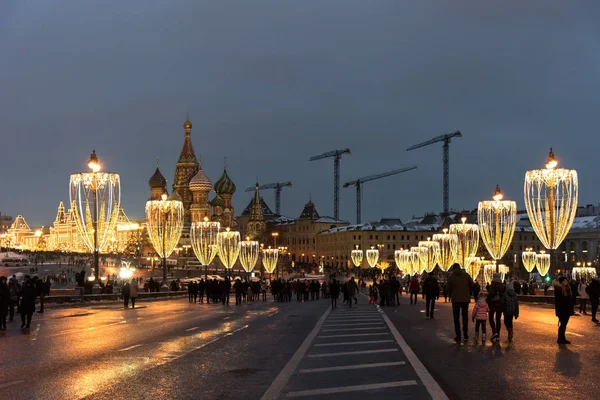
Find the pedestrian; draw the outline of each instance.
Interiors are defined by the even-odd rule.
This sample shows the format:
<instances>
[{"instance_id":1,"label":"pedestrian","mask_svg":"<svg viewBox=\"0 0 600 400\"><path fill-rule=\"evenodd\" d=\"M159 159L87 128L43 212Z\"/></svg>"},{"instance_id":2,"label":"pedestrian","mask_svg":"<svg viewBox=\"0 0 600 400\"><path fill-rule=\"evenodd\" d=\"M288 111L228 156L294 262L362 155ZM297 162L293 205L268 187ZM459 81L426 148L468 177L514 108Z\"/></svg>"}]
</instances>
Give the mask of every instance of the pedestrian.
<instances>
[{"instance_id":1,"label":"pedestrian","mask_svg":"<svg viewBox=\"0 0 600 400\"><path fill-rule=\"evenodd\" d=\"M486 296L484 293L480 293L477 300L472 312L472 321L475 322L475 341L477 344L479 334L480 326L482 331L482 339L481 343L485 345L486 337L486 323L490 309L486 301Z\"/></svg>"},{"instance_id":2,"label":"pedestrian","mask_svg":"<svg viewBox=\"0 0 600 400\"><path fill-rule=\"evenodd\" d=\"M586 308L589 297L586 290L587 286L584 279L582 279L579 284L578 287L578 292L580 299L580 305L579 310L580 314L587 314Z\"/></svg>"},{"instance_id":3,"label":"pedestrian","mask_svg":"<svg viewBox=\"0 0 600 400\"><path fill-rule=\"evenodd\" d=\"M476 281L474 281L473 290L473 297L475 302L478 301L479 295L479 294L481 290L480 284Z\"/></svg>"},{"instance_id":4,"label":"pedestrian","mask_svg":"<svg viewBox=\"0 0 600 400\"><path fill-rule=\"evenodd\" d=\"M577 280L573 279L570 283L571 294L572 306L572 310L571 315L575 315L575 308L577 303L578 289L579 284Z\"/></svg>"},{"instance_id":5,"label":"pedestrian","mask_svg":"<svg viewBox=\"0 0 600 400\"><path fill-rule=\"evenodd\" d=\"M127 309L129 305L130 293L130 284L127 282L123 285L122 294L124 302L124 309Z\"/></svg>"},{"instance_id":6,"label":"pedestrian","mask_svg":"<svg viewBox=\"0 0 600 400\"><path fill-rule=\"evenodd\" d=\"M410 303L412 306L413 302L413 296L414 298L414 302L415 306L417 303L417 298L419 287L419 282L416 275L413 275L413 277L410 282Z\"/></svg>"},{"instance_id":7,"label":"pedestrian","mask_svg":"<svg viewBox=\"0 0 600 400\"><path fill-rule=\"evenodd\" d=\"M439 298L439 285L437 280L431 271L424 282L423 287L423 291L425 295L426 299L426 318L434 318L435 301Z\"/></svg>"},{"instance_id":8,"label":"pedestrian","mask_svg":"<svg viewBox=\"0 0 600 400\"><path fill-rule=\"evenodd\" d=\"M9 322L13 322L15 311L15 306L20 313L20 302L19 302L21 291L21 286L18 282L14 274L10 279L8 285L10 293L9 310Z\"/></svg>"},{"instance_id":9,"label":"pedestrian","mask_svg":"<svg viewBox=\"0 0 600 400\"><path fill-rule=\"evenodd\" d=\"M522 291L523 295L529 295L529 287L527 281L524 281L522 285Z\"/></svg>"},{"instance_id":10,"label":"pedestrian","mask_svg":"<svg viewBox=\"0 0 600 400\"><path fill-rule=\"evenodd\" d=\"M455 263L453 266L453 271L448 279L448 292L451 299L456 337L454 339L458 344L461 340L460 314L462 314L462 331L464 340L468 340L468 310L473 284L472 278L462 269L461 269L459 264Z\"/></svg>"},{"instance_id":11,"label":"pedestrian","mask_svg":"<svg viewBox=\"0 0 600 400\"><path fill-rule=\"evenodd\" d=\"M488 291L487 302L490 308L489 318L492 334L490 340L493 344L500 340L501 320L502 314L504 310L504 297L506 290L505 284L501 282L501 278L499 273L494 273L493 276L492 282Z\"/></svg>"},{"instance_id":12,"label":"pedestrian","mask_svg":"<svg viewBox=\"0 0 600 400\"><path fill-rule=\"evenodd\" d=\"M130 289L130 297L132 305L132 308L135 308L135 301L137 297L138 293L138 282L136 278L134 278L131 280Z\"/></svg>"},{"instance_id":13,"label":"pedestrian","mask_svg":"<svg viewBox=\"0 0 600 400\"><path fill-rule=\"evenodd\" d=\"M10 300L10 291L7 284L7 278L4 276L0 276L0 331L6 330L6 322Z\"/></svg>"},{"instance_id":14,"label":"pedestrian","mask_svg":"<svg viewBox=\"0 0 600 400\"><path fill-rule=\"evenodd\" d=\"M586 289L586 291L590 301L592 317L592 322L597 323L596 315L600 299L600 283L596 277L594 277L589 284Z\"/></svg>"},{"instance_id":15,"label":"pedestrian","mask_svg":"<svg viewBox=\"0 0 600 400\"><path fill-rule=\"evenodd\" d=\"M568 322L572 313L573 309L572 301L573 297L569 283L566 277L561 277L553 282L555 297L555 313L559 321L557 344L571 344L571 342L567 340L565 335Z\"/></svg>"},{"instance_id":16,"label":"pedestrian","mask_svg":"<svg viewBox=\"0 0 600 400\"><path fill-rule=\"evenodd\" d=\"M260 289L262 296L262 301L266 301L267 299L267 285L266 280L263 279L260 284Z\"/></svg>"},{"instance_id":17,"label":"pedestrian","mask_svg":"<svg viewBox=\"0 0 600 400\"><path fill-rule=\"evenodd\" d=\"M333 308L337 308L337 300L339 296L340 292L340 287L339 282L334 279L333 279L329 286L330 287L331 303L331 307Z\"/></svg>"},{"instance_id":18,"label":"pedestrian","mask_svg":"<svg viewBox=\"0 0 600 400\"><path fill-rule=\"evenodd\" d=\"M506 292L504 298L504 323L506 328L508 332L508 341L512 342L514 336L513 319L517 320L519 316L519 301L512 282L510 282L505 286L507 287Z\"/></svg>"},{"instance_id":19,"label":"pedestrian","mask_svg":"<svg viewBox=\"0 0 600 400\"><path fill-rule=\"evenodd\" d=\"M233 285L233 287L235 294L235 305L242 305L242 301L243 285L239 279L236 279Z\"/></svg>"},{"instance_id":20,"label":"pedestrian","mask_svg":"<svg viewBox=\"0 0 600 400\"><path fill-rule=\"evenodd\" d=\"M27 275L22 289L21 304L21 322L22 320L21 328L30 328L30 325L33 313L35 312L35 303L37 295L37 292L34 281L28 277Z\"/></svg>"},{"instance_id":21,"label":"pedestrian","mask_svg":"<svg viewBox=\"0 0 600 400\"><path fill-rule=\"evenodd\" d=\"M350 309L352 306L352 300L354 300L354 304L357 304L358 300L357 299L356 294L359 290L354 278L355 277L351 277L351 278L347 283L348 299Z\"/></svg>"}]
</instances>

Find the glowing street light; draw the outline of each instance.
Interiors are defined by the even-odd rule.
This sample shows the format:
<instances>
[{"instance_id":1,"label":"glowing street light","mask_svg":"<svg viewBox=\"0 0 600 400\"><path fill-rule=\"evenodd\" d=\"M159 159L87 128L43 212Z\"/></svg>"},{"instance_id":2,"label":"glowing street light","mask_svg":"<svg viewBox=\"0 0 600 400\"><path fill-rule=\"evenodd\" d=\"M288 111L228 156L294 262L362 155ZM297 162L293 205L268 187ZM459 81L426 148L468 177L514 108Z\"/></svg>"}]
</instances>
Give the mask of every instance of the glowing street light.
<instances>
[{"instance_id":1,"label":"glowing street light","mask_svg":"<svg viewBox=\"0 0 600 400\"><path fill-rule=\"evenodd\" d=\"M374 249L372 245L371 249L367 249L366 253L368 265L372 268L374 268L377 263L379 259L379 251L378 249Z\"/></svg>"},{"instance_id":2,"label":"glowing street light","mask_svg":"<svg viewBox=\"0 0 600 400\"><path fill-rule=\"evenodd\" d=\"M273 249L270 247L266 249L263 249L263 253L262 262L266 272L272 275L277 266L278 259L279 253L278 249Z\"/></svg>"},{"instance_id":3,"label":"glowing street light","mask_svg":"<svg viewBox=\"0 0 600 400\"><path fill-rule=\"evenodd\" d=\"M538 255L533 251L534 250L529 248L522 252L522 259L523 265L527 272L530 273L532 272L536 265L537 259L536 255Z\"/></svg>"},{"instance_id":4,"label":"glowing street light","mask_svg":"<svg viewBox=\"0 0 600 400\"><path fill-rule=\"evenodd\" d=\"M478 207L478 224L481 237L489 253L494 260L500 260L508 250L513 238L516 226L516 202L513 201L503 200L503 196L498 185L493 196L493 201L480 201Z\"/></svg>"},{"instance_id":5,"label":"glowing street light","mask_svg":"<svg viewBox=\"0 0 600 400\"><path fill-rule=\"evenodd\" d=\"M215 221L211 221L205 216L202 222L194 222L191 224L190 233L191 245L195 255L200 263L205 266L205 278L207 278L208 268L209 264L213 261L218 252L219 246L219 239L220 223Z\"/></svg>"},{"instance_id":6,"label":"glowing street light","mask_svg":"<svg viewBox=\"0 0 600 400\"><path fill-rule=\"evenodd\" d=\"M458 234L451 234L447 233L449 229L443 229L444 234L433 234L433 241L438 243L437 250L437 263L441 270L445 272L448 271L455 261L457 252L458 244Z\"/></svg>"},{"instance_id":7,"label":"glowing street light","mask_svg":"<svg viewBox=\"0 0 600 400\"><path fill-rule=\"evenodd\" d=\"M355 249L351 251L351 258L353 263L355 267L360 268L362 264L363 258L363 251L359 249L357 244L356 249Z\"/></svg>"},{"instance_id":8,"label":"glowing street light","mask_svg":"<svg viewBox=\"0 0 600 400\"><path fill-rule=\"evenodd\" d=\"M246 239L240 243L240 253L239 258L243 268L245 272L249 274L254 268L258 260L260 251L260 246L258 241L254 241L247 237Z\"/></svg>"},{"instance_id":9,"label":"glowing street light","mask_svg":"<svg viewBox=\"0 0 600 400\"><path fill-rule=\"evenodd\" d=\"M465 270L468 263L468 259L475 256L477 252L479 241L479 228L477 224L466 224L467 217L462 217L460 224L452 224L451 223L449 233L457 235L456 247L454 248L455 258L455 262L459 264Z\"/></svg>"},{"instance_id":10,"label":"glowing street light","mask_svg":"<svg viewBox=\"0 0 600 400\"><path fill-rule=\"evenodd\" d=\"M550 258L550 254L545 254L545 251L540 251L540 253L536 255L536 265L539 273L542 277L547 275L548 272L550 267L551 262Z\"/></svg>"},{"instance_id":11,"label":"glowing street light","mask_svg":"<svg viewBox=\"0 0 600 400\"><path fill-rule=\"evenodd\" d=\"M427 241L422 241L418 242L418 247L425 249L420 252L421 262L426 272L432 272L438 262L438 256L440 252L440 244L437 242L431 240L431 238L427 238Z\"/></svg>"},{"instance_id":12,"label":"glowing street light","mask_svg":"<svg viewBox=\"0 0 600 400\"><path fill-rule=\"evenodd\" d=\"M230 271L233 267L240 253L240 247L241 249L240 240L240 233L236 231L231 231L230 228L226 228L226 231L218 233L218 252L221 263L224 265L226 269Z\"/></svg>"},{"instance_id":13,"label":"glowing street light","mask_svg":"<svg viewBox=\"0 0 600 400\"><path fill-rule=\"evenodd\" d=\"M110 233L114 231L116 225L120 203L120 176L115 173L100 172L101 166L94 150L90 156L88 166L92 172L77 173L70 175L70 200L74 214L78 232L84 243L94 254L94 273L95 281L99 282L99 252L108 241Z\"/></svg>"}]
</instances>

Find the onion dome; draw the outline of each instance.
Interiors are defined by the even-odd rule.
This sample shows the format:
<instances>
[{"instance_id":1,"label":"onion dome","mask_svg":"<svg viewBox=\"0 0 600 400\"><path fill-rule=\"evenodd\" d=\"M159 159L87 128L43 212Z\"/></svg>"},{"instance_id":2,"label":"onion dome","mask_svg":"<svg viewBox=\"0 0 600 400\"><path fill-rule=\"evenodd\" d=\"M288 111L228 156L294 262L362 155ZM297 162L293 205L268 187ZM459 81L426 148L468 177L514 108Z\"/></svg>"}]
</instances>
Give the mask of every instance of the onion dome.
<instances>
[{"instance_id":1,"label":"onion dome","mask_svg":"<svg viewBox=\"0 0 600 400\"><path fill-rule=\"evenodd\" d=\"M162 188L166 187L167 183L166 179L164 177L161 173L158 166L157 165L155 172L149 180L149 184L150 188Z\"/></svg>"},{"instance_id":2,"label":"onion dome","mask_svg":"<svg viewBox=\"0 0 600 400\"><path fill-rule=\"evenodd\" d=\"M216 182L214 188L216 193L220 195L225 194L229 195L233 195L236 190L236 186L230 178L227 173L225 168L222 175Z\"/></svg>"},{"instance_id":3,"label":"onion dome","mask_svg":"<svg viewBox=\"0 0 600 400\"><path fill-rule=\"evenodd\" d=\"M204 173L201 167L198 170L198 171L194 177L190 180L189 185L189 189L192 191L208 191L212 190L212 184L208 177Z\"/></svg>"},{"instance_id":4,"label":"onion dome","mask_svg":"<svg viewBox=\"0 0 600 400\"><path fill-rule=\"evenodd\" d=\"M190 120L189 119L189 115L186 119L186 120L183 125L184 129L190 129L192 128L192 124Z\"/></svg>"},{"instance_id":5,"label":"onion dome","mask_svg":"<svg viewBox=\"0 0 600 400\"><path fill-rule=\"evenodd\" d=\"M211 204L214 207L219 207L223 208L225 206L225 202L224 201L219 195L217 195L212 199Z\"/></svg>"}]
</instances>

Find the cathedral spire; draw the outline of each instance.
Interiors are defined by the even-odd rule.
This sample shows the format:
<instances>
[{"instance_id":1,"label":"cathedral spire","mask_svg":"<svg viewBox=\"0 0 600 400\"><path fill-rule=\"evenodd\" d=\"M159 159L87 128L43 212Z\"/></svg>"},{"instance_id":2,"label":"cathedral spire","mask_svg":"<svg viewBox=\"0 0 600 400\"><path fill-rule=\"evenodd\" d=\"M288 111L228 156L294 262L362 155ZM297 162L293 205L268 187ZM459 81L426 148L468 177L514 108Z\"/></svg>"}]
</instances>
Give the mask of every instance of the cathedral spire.
<instances>
[{"instance_id":1,"label":"cathedral spire","mask_svg":"<svg viewBox=\"0 0 600 400\"><path fill-rule=\"evenodd\" d=\"M250 211L250 221L263 221L264 217L263 214L262 203L260 195L259 185L257 181L255 186L255 190L253 202L252 207Z\"/></svg>"}]
</instances>

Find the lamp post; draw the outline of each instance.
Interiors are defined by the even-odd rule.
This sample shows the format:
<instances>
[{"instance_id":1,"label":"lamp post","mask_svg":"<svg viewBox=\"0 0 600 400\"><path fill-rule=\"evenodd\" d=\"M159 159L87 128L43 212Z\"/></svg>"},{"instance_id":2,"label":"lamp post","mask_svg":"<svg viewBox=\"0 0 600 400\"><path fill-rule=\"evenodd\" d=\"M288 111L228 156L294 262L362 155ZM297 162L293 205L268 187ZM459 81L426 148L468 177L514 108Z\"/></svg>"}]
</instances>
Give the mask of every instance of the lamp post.
<instances>
[{"instance_id":1,"label":"lamp post","mask_svg":"<svg viewBox=\"0 0 600 400\"><path fill-rule=\"evenodd\" d=\"M513 238L516 226L516 202L513 201L503 200L503 195L498 185L497 186L492 201L480 201L478 207L478 220L479 230L482 239L489 253L493 259L497 261L501 259L507 251ZM495 272L499 272L498 265Z\"/></svg>"},{"instance_id":2,"label":"lamp post","mask_svg":"<svg viewBox=\"0 0 600 400\"><path fill-rule=\"evenodd\" d=\"M200 263L204 265L205 269L205 279L207 279L208 271L208 267L218 253L219 244L218 239L219 239L220 223L211 221L205 216L202 222L193 222L190 229L190 234L191 244L193 251Z\"/></svg>"},{"instance_id":3,"label":"lamp post","mask_svg":"<svg viewBox=\"0 0 600 400\"><path fill-rule=\"evenodd\" d=\"M277 238L279 235L279 233L278 232L274 232L270 235L272 235L274 242L274 246L272 247L277 248Z\"/></svg>"},{"instance_id":4,"label":"lamp post","mask_svg":"<svg viewBox=\"0 0 600 400\"><path fill-rule=\"evenodd\" d=\"M93 253L94 280L99 284L99 253L109 239L109 235L114 231L117 220L120 203L120 178L118 174L114 173L100 172L101 166L94 149L87 164L91 172L77 173L70 175L70 200L75 217L78 232L84 243Z\"/></svg>"},{"instance_id":5,"label":"lamp post","mask_svg":"<svg viewBox=\"0 0 600 400\"><path fill-rule=\"evenodd\" d=\"M578 195L578 176L575 170L557 168L558 162L551 148L549 154L545 169L530 170L526 172L524 187L524 198L527 211L531 224L537 236L545 248L551 252L559 247L568 233L573 223L577 211Z\"/></svg>"},{"instance_id":6,"label":"lamp post","mask_svg":"<svg viewBox=\"0 0 600 400\"><path fill-rule=\"evenodd\" d=\"M147 222L148 235L150 240L159 256L162 260L163 272L163 286L166 286L167 276L167 258L171 255L180 239L183 227L184 210L182 201L173 196L169 199L166 194L162 194L161 200L147 200L145 209Z\"/></svg>"}]
</instances>

